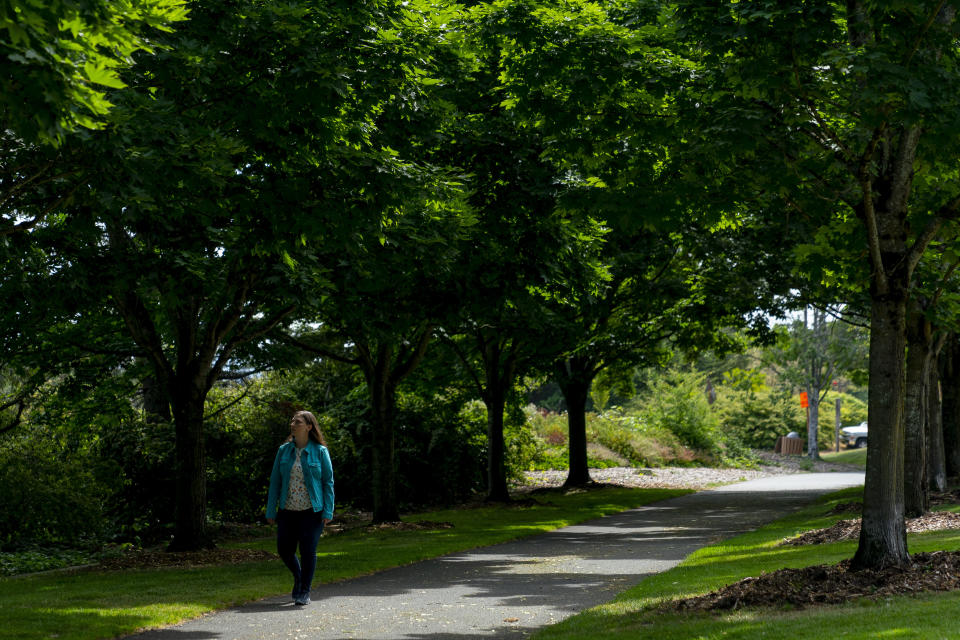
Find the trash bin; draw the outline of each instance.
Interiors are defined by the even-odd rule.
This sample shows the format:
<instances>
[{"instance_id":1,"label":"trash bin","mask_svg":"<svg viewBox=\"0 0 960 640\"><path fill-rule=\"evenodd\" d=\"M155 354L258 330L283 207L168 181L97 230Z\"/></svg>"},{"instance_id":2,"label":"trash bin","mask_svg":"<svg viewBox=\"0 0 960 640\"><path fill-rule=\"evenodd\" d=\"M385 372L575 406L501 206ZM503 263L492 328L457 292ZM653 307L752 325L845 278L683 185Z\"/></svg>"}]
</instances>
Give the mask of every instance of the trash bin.
<instances>
[{"instance_id":1,"label":"trash bin","mask_svg":"<svg viewBox=\"0 0 960 640\"><path fill-rule=\"evenodd\" d=\"M794 431L786 436L779 436L775 445L775 453L786 455L803 455L803 440Z\"/></svg>"}]
</instances>

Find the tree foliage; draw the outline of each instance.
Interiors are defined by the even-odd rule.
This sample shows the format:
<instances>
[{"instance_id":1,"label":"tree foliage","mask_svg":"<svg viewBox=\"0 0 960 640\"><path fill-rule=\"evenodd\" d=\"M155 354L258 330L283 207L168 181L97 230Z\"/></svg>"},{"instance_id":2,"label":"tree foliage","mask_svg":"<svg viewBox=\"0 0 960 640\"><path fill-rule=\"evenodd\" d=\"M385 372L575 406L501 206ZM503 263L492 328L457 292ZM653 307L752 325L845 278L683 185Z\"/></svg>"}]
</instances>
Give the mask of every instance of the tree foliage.
<instances>
[{"instance_id":1,"label":"tree foliage","mask_svg":"<svg viewBox=\"0 0 960 640\"><path fill-rule=\"evenodd\" d=\"M6 0L0 7L0 107L3 129L24 143L60 144L69 133L81 127L91 129L102 128L112 104L107 94L109 90L124 87L121 72L131 64L134 53L155 50L154 34L170 30L189 15L185 0L53 0L41 3L22 0Z\"/></svg>"}]
</instances>

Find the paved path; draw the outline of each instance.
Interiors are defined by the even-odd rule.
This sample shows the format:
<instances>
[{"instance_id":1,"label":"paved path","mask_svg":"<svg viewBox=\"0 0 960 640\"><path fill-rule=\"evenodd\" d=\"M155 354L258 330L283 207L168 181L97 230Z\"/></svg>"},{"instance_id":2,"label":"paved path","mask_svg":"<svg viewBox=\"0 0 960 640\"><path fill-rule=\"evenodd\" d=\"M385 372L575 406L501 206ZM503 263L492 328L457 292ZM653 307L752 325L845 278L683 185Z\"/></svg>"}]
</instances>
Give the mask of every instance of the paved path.
<instances>
[{"instance_id":1,"label":"paved path","mask_svg":"<svg viewBox=\"0 0 960 640\"><path fill-rule=\"evenodd\" d=\"M138 640L373 639L410 640L455 640L523 637L591 606L606 602L648 575L670 569L696 549L759 526L813 501L817 496L833 490L863 484L863 473L817 473L764 478L691 494L518 541L458 553L356 579L314 587L311 606L294 607L287 596L268 598L161 630L149 631L132 637Z\"/></svg>"}]
</instances>

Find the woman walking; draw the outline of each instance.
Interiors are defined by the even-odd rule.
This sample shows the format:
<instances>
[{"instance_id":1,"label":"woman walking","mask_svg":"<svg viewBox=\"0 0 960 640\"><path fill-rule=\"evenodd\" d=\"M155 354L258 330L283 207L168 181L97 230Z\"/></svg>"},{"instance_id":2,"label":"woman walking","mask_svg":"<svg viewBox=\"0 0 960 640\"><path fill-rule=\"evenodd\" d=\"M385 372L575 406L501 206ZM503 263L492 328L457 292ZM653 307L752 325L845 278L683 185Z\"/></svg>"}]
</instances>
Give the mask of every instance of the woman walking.
<instances>
[{"instance_id":1,"label":"woman walking","mask_svg":"<svg viewBox=\"0 0 960 640\"><path fill-rule=\"evenodd\" d=\"M267 522L277 523L277 552L294 577L292 597L297 606L310 603L311 586L316 564L316 549L324 527L332 518L334 507L334 484L331 460L317 421L313 414L307 411L296 412L290 423L292 439L279 447L272 470L266 512ZM300 556L298 561L296 553L298 546Z\"/></svg>"}]
</instances>

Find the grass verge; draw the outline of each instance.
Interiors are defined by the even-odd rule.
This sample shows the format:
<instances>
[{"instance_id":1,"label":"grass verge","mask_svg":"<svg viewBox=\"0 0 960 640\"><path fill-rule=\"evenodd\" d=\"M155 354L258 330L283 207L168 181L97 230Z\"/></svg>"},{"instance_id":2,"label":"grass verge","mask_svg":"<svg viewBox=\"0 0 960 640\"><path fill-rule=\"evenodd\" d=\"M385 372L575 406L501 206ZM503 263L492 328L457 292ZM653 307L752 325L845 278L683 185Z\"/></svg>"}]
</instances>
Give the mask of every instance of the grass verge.
<instances>
[{"instance_id":1,"label":"grass verge","mask_svg":"<svg viewBox=\"0 0 960 640\"><path fill-rule=\"evenodd\" d=\"M867 448L843 450L837 452L823 452L820 454L822 459L829 462L858 466L865 469L866 465Z\"/></svg>"},{"instance_id":2,"label":"grass verge","mask_svg":"<svg viewBox=\"0 0 960 640\"><path fill-rule=\"evenodd\" d=\"M539 640L602 638L606 640L619 638L669 640L759 639L772 640L818 640L825 637L855 639L896 638L943 639L956 637L956 612L960 602L960 592L891 597L880 600L856 599L842 606L822 606L803 609L747 610L715 614L685 612L681 614L667 613L657 609L661 602L704 594L747 577L783 568L835 563L852 556L856 548L856 541L798 547L777 545L782 540L808 530L829 526L845 515L826 515L837 504L859 499L863 489L853 488L826 496L815 505L749 533L697 551L674 569L649 577L611 602L591 609L544 630L534 637ZM960 531L952 530L908 535L910 552L960 549Z\"/></svg>"},{"instance_id":3,"label":"grass verge","mask_svg":"<svg viewBox=\"0 0 960 640\"><path fill-rule=\"evenodd\" d=\"M218 609L289 591L289 573L279 560L203 568L108 571L84 571L0 578L0 619L3 623L2 637L23 640L90 640L116 637L147 628L169 625ZM433 557L529 536L687 493L683 490L657 489L604 489L570 494L547 494L535 505L445 510L409 515L407 521L427 520L453 523L453 528L415 531L358 529L321 539L316 582L327 582L363 575ZM274 540L268 537L234 546L274 550Z\"/></svg>"}]
</instances>

